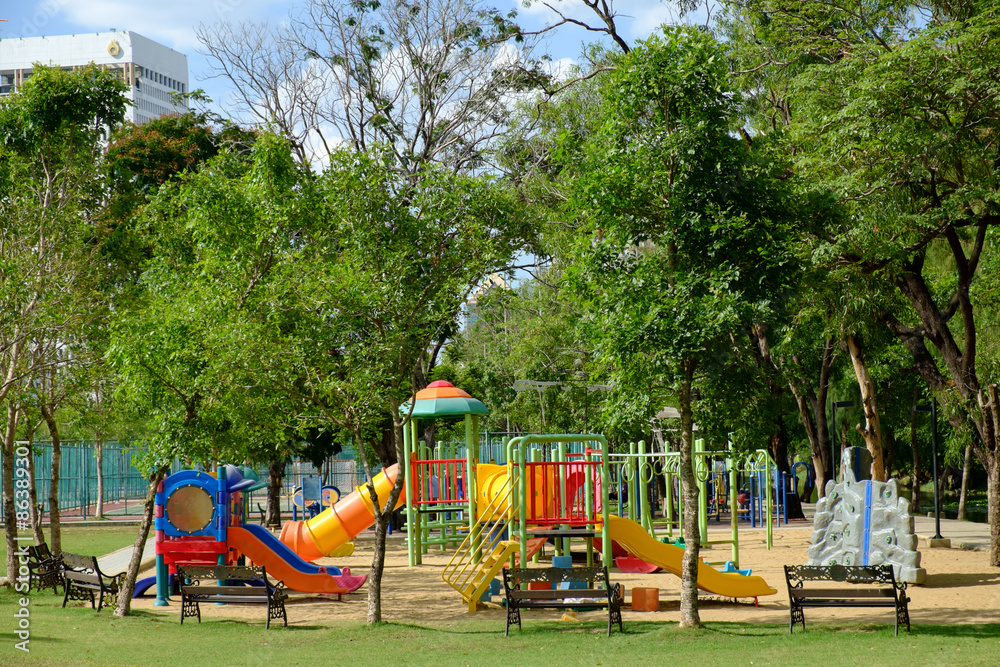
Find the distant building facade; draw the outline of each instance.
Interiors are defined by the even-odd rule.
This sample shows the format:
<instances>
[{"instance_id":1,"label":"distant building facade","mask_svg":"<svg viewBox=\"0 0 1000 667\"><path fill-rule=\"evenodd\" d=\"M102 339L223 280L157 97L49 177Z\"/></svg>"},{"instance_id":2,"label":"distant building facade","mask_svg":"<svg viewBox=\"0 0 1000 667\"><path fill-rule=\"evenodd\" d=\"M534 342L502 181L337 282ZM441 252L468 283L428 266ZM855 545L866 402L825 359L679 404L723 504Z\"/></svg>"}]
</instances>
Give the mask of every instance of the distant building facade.
<instances>
[{"instance_id":1,"label":"distant building facade","mask_svg":"<svg viewBox=\"0 0 1000 667\"><path fill-rule=\"evenodd\" d=\"M133 102L126 112L126 119L139 124L164 115L176 113L181 114L189 111L185 103L175 104L171 98L171 93L189 93L187 56L137 33L126 31L107 32L57 36L0 38L0 96L8 95L22 85L32 74L36 63L71 70L91 63L117 71L129 87L125 97Z\"/></svg>"}]
</instances>

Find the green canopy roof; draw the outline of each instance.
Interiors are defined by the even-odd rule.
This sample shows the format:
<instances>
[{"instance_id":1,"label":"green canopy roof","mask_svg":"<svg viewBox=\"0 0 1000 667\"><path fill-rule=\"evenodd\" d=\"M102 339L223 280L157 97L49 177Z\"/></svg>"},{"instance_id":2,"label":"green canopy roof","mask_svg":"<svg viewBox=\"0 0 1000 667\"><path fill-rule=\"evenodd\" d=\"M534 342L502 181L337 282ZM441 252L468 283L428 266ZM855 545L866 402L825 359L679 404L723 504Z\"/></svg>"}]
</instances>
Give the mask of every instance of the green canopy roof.
<instances>
[{"instance_id":1,"label":"green canopy roof","mask_svg":"<svg viewBox=\"0 0 1000 667\"><path fill-rule=\"evenodd\" d=\"M452 416L464 415L468 414L483 415L489 414L488 408L480 401L474 398L456 397L442 398L418 399L413 410L412 417L417 418ZM408 402L401 407L401 414L406 414L409 409Z\"/></svg>"}]
</instances>

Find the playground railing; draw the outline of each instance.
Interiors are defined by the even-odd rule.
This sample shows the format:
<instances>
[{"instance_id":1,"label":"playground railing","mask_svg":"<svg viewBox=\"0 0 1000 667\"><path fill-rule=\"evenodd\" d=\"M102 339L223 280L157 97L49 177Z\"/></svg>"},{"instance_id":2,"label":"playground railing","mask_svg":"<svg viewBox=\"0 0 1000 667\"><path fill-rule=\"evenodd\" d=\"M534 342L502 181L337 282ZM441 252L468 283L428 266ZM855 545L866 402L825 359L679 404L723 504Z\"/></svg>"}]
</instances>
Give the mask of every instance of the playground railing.
<instances>
[{"instance_id":1,"label":"playground railing","mask_svg":"<svg viewBox=\"0 0 1000 667\"><path fill-rule=\"evenodd\" d=\"M412 458L410 466L410 479L414 490L413 504L421 507L455 505L467 505L468 501L465 482L468 462L464 458L442 459L420 459Z\"/></svg>"},{"instance_id":2,"label":"playground railing","mask_svg":"<svg viewBox=\"0 0 1000 667\"><path fill-rule=\"evenodd\" d=\"M526 515L527 523L542 526L563 525L574 526L594 524L600 513L599 494L585 492L587 476L591 479L592 488L600 489L602 463L594 461L570 460L561 461L529 462L525 464L529 498L540 499L533 502L529 501Z\"/></svg>"}]
</instances>

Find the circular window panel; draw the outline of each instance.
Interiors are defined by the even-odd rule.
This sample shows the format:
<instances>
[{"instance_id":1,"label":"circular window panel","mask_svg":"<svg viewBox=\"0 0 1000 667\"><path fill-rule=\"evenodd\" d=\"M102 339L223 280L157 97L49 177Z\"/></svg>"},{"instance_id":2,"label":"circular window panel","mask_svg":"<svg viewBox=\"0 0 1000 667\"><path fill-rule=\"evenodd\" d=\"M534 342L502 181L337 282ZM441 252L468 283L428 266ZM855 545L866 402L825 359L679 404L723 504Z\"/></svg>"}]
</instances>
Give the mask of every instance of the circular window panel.
<instances>
[{"instance_id":1,"label":"circular window panel","mask_svg":"<svg viewBox=\"0 0 1000 667\"><path fill-rule=\"evenodd\" d=\"M166 506L166 516L169 522L178 530L190 533L201 531L211 524L215 507L211 495L201 487L193 486L185 486L177 489L170 494Z\"/></svg>"}]
</instances>

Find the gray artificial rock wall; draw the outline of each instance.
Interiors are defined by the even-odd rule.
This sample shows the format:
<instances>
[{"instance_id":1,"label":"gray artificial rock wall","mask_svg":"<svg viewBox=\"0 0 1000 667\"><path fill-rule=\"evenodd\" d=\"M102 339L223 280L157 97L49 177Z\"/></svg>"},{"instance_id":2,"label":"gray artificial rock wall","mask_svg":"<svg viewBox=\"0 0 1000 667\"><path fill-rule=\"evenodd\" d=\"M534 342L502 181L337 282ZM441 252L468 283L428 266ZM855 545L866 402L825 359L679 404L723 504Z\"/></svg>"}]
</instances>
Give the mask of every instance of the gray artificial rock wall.
<instances>
[{"instance_id":1,"label":"gray artificial rock wall","mask_svg":"<svg viewBox=\"0 0 1000 667\"><path fill-rule=\"evenodd\" d=\"M885 483L868 481L856 482L852 471L848 467L844 481L837 484L828 480L825 497L817 502L812 538L807 565L824 566L833 564L856 565L891 563L897 579L912 584L923 584L927 573L920 565L921 556L917 549L917 540L908 500L899 496L895 479Z\"/></svg>"}]
</instances>

